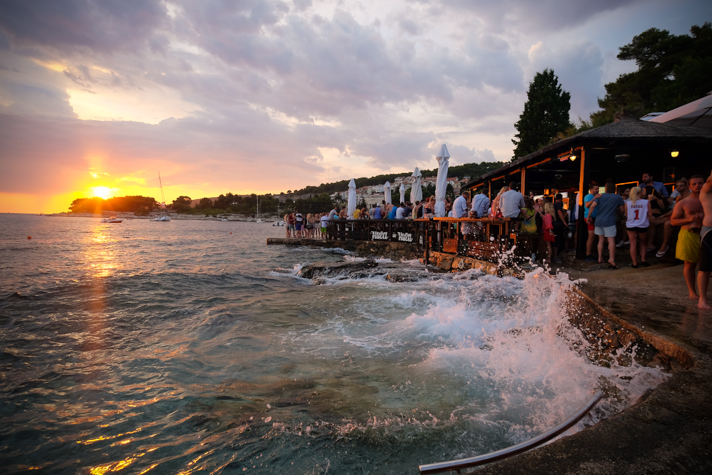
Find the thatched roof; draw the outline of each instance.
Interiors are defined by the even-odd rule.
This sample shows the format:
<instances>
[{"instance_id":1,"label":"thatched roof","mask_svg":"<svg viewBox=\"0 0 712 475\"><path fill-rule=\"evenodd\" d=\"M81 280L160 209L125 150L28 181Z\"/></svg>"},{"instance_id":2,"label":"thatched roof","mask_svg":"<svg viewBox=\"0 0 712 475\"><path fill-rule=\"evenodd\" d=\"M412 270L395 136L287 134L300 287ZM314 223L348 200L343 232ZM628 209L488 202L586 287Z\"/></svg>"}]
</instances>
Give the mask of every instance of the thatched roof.
<instances>
[{"instance_id":1,"label":"thatched roof","mask_svg":"<svg viewBox=\"0 0 712 475\"><path fill-rule=\"evenodd\" d=\"M616 122L585 131L570 137L563 139L509 163L500 168L474 179L467 183L464 187L469 187L481 181L515 169L523 165L545 157L555 150L565 150L571 147L582 145L600 144L614 146L621 141L632 142L642 142L675 141L712 143L712 130L696 127L672 125L664 123L658 123L628 118L624 118Z\"/></svg>"}]
</instances>

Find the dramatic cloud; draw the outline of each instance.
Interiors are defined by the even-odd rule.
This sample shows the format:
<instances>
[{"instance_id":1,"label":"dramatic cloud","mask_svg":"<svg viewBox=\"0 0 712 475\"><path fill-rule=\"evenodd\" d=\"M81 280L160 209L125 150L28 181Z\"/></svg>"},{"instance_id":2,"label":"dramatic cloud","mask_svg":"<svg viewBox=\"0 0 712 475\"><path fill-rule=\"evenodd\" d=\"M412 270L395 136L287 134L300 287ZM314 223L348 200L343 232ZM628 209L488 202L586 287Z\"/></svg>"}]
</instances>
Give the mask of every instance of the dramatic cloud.
<instances>
[{"instance_id":1,"label":"dramatic cloud","mask_svg":"<svg viewBox=\"0 0 712 475\"><path fill-rule=\"evenodd\" d=\"M186 193L199 197L226 192L279 192L328 181L436 166L433 158L442 143L448 144L454 164L510 159L514 124L523 108L528 85L536 72L552 67L572 97L572 120L595 111L605 83L635 66L615 60L618 47L652 25L682 34L712 12L706 2L688 1L673 5L661 0L543 2L449 0L380 2L372 0L330 2L325 0L245 0L241 1L143 0L129 1L55 0L21 1L0 1L0 199L1 211L13 211L16 197L51 212L69 196L80 196L98 184L125 193L156 194L155 175L159 169L165 178L167 199Z\"/></svg>"}]
</instances>

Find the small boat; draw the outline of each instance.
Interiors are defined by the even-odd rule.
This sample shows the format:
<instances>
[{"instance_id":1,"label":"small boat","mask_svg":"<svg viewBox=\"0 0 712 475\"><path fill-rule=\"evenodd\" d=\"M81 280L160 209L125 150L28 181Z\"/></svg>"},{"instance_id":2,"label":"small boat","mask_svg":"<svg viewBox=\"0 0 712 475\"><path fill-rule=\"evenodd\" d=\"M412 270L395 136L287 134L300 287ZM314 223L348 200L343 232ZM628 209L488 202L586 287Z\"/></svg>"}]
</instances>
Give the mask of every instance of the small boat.
<instances>
[{"instance_id":1,"label":"small boat","mask_svg":"<svg viewBox=\"0 0 712 475\"><path fill-rule=\"evenodd\" d=\"M161 190L162 199L161 206L162 213L155 218L154 217L154 221L168 222L172 221L166 210L165 198L162 186L162 182L159 171L159 182Z\"/></svg>"},{"instance_id":2,"label":"small boat","mask_svg":"<svg viewBox=\"0 0 712 475\"><path fill-rule=\"evenodd\" d=\"M101 220L101 223L120 223L123 221L120 219L116 219L118 218L114 216L114 217L105 218Z\"/></svg>"},{"instance_id":3,"label":"small boat","mask_svg":"<svg viewBox=\"0 0 712 475\"><path fill-rule=\"evenodd\" d=\"M285 226L286 222L285 224L284 220L277 220L279 221L275 221L272 226Z\"/></svg>"}]
</instances>

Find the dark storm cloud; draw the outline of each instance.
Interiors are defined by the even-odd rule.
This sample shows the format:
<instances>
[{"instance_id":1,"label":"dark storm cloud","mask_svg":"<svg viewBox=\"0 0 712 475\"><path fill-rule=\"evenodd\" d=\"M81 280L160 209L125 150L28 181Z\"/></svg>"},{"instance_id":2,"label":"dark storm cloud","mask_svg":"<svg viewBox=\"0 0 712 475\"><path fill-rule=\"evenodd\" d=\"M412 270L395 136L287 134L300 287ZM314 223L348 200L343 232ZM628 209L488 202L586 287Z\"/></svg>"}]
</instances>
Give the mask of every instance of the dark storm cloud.
<instances>
[{"instance_id":1,"label":"dark storm cloud","mask_svg":"<svg viewBox=\"0 0 712 475\"><path fill-rule=\"evenodd\" d=\"M587 22L594 16L601 13L616 10L632 4L642 2L642 0L565 0L540 0L536 1L518 0L413 0L419 3L428 5L432 14L436 15L444 11L459 10L468 12L482 19L490 30L502 30L515 29L530 32L535 31L568 30Z\"/></svg>"},{"instance_id":2,"label":"dark storm cloud","mask_svg":"<svg viewBox=\"0 0 712 475\"><path fill-rule=\"evenodd\" d=\"M92 1L88 0L2 0L0 4L0 27L17 45L31 44L54 48L84 48L104 53L134 48L148 40L156 27L166 24L168 19L163 0L133 0L129 1L115 0Z\"/></svg>"}]
</instances>

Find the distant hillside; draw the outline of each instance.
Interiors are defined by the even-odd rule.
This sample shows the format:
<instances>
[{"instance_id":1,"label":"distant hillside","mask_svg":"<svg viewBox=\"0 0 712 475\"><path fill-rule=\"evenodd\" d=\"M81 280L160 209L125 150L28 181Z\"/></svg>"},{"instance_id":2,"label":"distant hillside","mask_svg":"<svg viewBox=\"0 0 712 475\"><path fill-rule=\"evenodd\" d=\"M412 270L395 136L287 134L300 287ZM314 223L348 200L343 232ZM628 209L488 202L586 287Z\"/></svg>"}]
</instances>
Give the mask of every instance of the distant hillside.
<instances>
[{"instance_id":1,"label":"distant hillside","mask_svg":"<svg viewBox=\"0 0 712 475\"><path fill-rule=\"evenodd\" d=\"M472 163L454 166L450 167L448 171L448 177L460 177L469 176L474 179L500 167L505 164L502 162L484 162L480 163ZM303 189L292 191L296 195L343 192L348 189L349 179L316 186L308 186ZM384 184L387 181L392 182L398 177L412 175L412 172L404 172L402 173L377 175L369 178L363 177L354 179L357 187L358 188L365 186ZM423 177L437 176L437 168L429 170L421 170Z\"/></svg>"}]
</instances>

